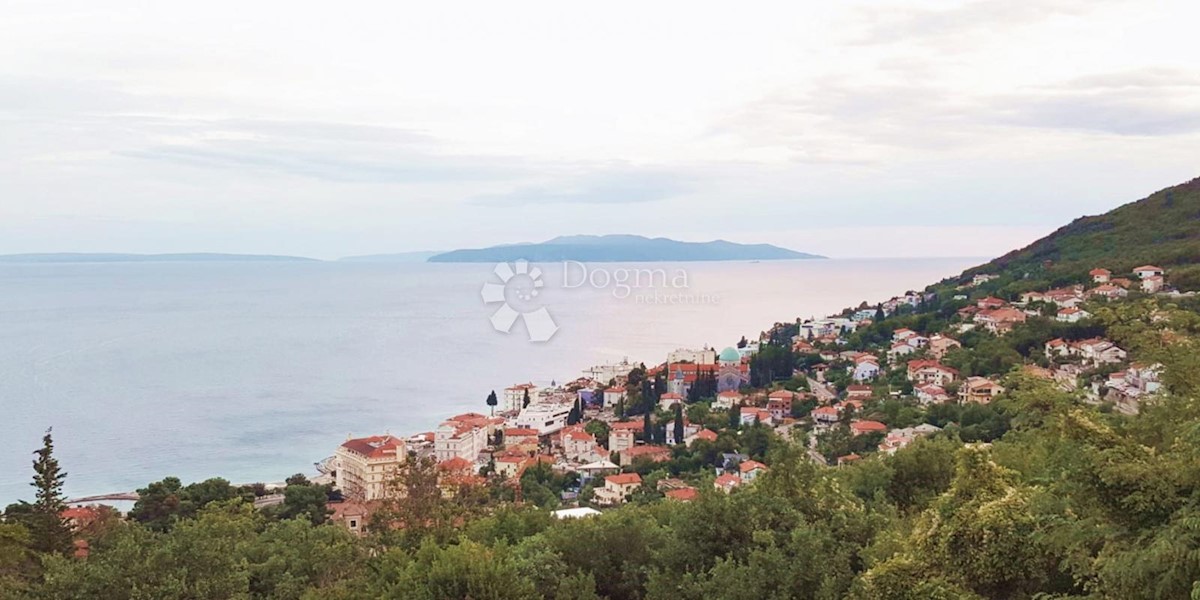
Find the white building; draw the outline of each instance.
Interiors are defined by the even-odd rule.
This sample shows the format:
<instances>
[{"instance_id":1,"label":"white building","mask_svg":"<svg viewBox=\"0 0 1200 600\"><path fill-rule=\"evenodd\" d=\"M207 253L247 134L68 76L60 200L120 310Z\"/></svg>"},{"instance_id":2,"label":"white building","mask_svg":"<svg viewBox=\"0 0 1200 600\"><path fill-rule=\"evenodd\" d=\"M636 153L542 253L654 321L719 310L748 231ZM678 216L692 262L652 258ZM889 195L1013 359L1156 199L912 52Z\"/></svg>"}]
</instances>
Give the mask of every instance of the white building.
<instances>
[{"instance_id":1,"label":"white building","mask_svg":"<svg viewBox=\"0 0 1200 600\"><path fill-rule=\"evenodd\" d=\"M604 391L602 402L602 406L605 408L613 407L620 402L626 399L627 396L625 387L619 386L617 387L609 388Z\"/></svg>"},{"instance_id":2,"label":"white building","mask_svg":"<svg viewBox=\"0 0 1200 600\"><path fill-rule=\"evenodd\" d=\"M509 387L504 390L503 406L502 410L512 412L516 412L522 409L524 400L527 394L530 399L537 397L538 387L531 383L524 383Z\"/></svg>"},{"instance_id":3,"label":"white building","mask_svg":"<svg viewBox=\"0 0 1200 600\"><path fill-rule=\"evenodd\" d=\"M705 365L715 365L717 353L714 349L706 347L700 350L694 350L682 348L674 350L668 354L667 361L668 364L682 363L691 363Z\"/></svg>"},{"instance_id":4,"label":"white building","mask_svg":"<svg viewBox=\"0 0 1200 600\"><path fill-rule=\"evenodd\" d=\"M486 450L488 435L495 422L503 423L503 419L492 419L476 413L468 413L450 418L439 425L435 432L434 447L434 456L439 463L456 458L461 458L475 465L479 453Z\"/></svg>"},{"instance_id":5,"label":"white building","mask_svg":"<svg viewBox=\"0 0 1200 600\"><path fill-rule=\"evenodd\" d=\"M520 411L511 424L512 427L537 430L542 435L557 432L566 426L567 419L575 403L549 400L539 400Z\"/></svg>"}]
</instances>

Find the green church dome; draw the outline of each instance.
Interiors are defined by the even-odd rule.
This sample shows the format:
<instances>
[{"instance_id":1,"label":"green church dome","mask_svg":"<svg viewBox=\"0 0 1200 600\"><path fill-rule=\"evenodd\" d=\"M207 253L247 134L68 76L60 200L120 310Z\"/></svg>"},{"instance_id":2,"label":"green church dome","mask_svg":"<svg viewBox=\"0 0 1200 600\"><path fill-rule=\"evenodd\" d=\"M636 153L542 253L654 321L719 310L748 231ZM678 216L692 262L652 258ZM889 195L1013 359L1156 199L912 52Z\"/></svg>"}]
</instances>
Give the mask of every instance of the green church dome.
<instances>
[{"instance_id":1,"label":"green church dome","mask_svg":"<svg viewBox=\"0 0 1200 600\"><path fill-rule=\"evenodd\" d=\"M739 352L733 347L726 347L719 355L719 360L722 362L740 362L741 356Z\"/></svg>"}]
</instances>

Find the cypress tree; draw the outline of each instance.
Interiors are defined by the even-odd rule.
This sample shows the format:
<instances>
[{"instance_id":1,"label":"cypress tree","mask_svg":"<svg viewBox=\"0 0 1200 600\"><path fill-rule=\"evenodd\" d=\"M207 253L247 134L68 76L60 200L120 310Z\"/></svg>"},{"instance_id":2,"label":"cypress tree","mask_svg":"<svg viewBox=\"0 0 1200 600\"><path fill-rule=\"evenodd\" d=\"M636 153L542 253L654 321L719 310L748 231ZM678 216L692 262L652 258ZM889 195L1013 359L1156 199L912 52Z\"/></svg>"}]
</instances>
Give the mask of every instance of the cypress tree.
<instances>
[{"instance_id":1,"label":"cypress tree","mask_svg":"<svg viewBox=\"0 0 1200 600\"><path fill-rule=\"evenodd\" d=\"M675 410L674 435L675 443L679 444L683 443L684 433L683 409L681 404L675 404Z\"/></svg>"},{"instance_id":2,"label":"cypress tree","mask_svg":"<svg viewBox=\"0 0 1200 600\"><path fill-rule=\"evenodd\" d=\"M27 524L32 540L31 547L37 552L65 554L69 553L73 546L71 529L61 515L66 508L62 488L66 475L60 468L58 461L53 455L53 442L51 430L49 428L43 438L43 447L35 452L36 457L33 463L34 475L31 485L36 489L35 501L29 514Z\"/></svg>"},{"instance_id":3,"label":"cypress tree","mask_svg":"<svg viewBox=\"0 0 1200 600\"><path fill-rule=\"evenodd\" d=\"M496 394L494 390L492 390L487 397L486 404L490 407L493 417L495 408L498 404L498 399Z\"/></svg>"}]
</instances>

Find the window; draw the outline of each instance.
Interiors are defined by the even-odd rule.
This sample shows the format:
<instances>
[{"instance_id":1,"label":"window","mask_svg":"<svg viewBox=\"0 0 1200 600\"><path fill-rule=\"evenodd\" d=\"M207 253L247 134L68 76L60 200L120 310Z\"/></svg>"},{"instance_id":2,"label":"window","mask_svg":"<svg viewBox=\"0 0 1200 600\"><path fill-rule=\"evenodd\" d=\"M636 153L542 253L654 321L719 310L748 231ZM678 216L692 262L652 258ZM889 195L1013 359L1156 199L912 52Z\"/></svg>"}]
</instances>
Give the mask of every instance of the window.
<instances>
[{"instance_id":1,"label":"window","mask_svg":"<svg viewBox=\"0 0 1200 600\"><path fill-rule=\"evenodd\" d=\"M357 528L357 520L352 519L349 523L349 528L353 529Z\"/></svg>"}]
</instances>

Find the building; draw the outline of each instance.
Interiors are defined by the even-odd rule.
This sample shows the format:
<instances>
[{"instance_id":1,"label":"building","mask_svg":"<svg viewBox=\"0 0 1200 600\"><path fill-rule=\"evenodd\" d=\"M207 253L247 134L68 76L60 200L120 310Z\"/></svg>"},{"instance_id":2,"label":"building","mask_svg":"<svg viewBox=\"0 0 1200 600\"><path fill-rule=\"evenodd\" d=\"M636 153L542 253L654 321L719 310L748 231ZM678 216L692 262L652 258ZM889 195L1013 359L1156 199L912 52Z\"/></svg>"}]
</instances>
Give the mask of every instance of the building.
<instances>
[{"instance_id":1,"label":"building","mask_svg":"<svg viewBox=\"0 0 1200 600\"><path fill-rule=\"evenodd\" d=\"M367 523L370 518L372 510L379 502L360 502L346 501L328 503L328 508L331 512L328 518L330 522L341 525L357 537L367 534Z\"/></svg>"},{"instance_id":2,"label":"building","mask_svg":"<svg viewBox=\"0 0 1200 600\"><path fill-rule=\"evenodd\" d=\"M507 428L503 430L503 443L506 448L513 448L533 450L537 448L539 444L539 433L537 429L519 428Z\"/></svg>"},{"instance_id":3,"label":"building","mask_svg":"<svg viewBox=\"0 0 1200 600\"><path fill-rule=\"evenodd\" d=\"M822 406L814 409L811 414L815 424L827 426L837 423L840 418L840 412L837 408L830 406Z\"/></svg>"},{"instance_id":4,"label":"building","mask_svg":"<svg viewBox=\"0 0 1200 600\"><path fill-rule=\"evenodd\" d=\"M887 426L881 422L870 420L855 420L850 423L850 429L853 436L857 436L870 433L887 432Z\"/></svg>"},{"instance_id":5,"label":"building","mask_svg":"<svg viewBox=\"0 0 1200 600\"><path fill-rule=\"evenodd\" d=\"M669 353L667 359L667 363L692 363L702 365L715 365L717 354L715 349L705 347L701 350L695 350L680 348Z\"/></svg>"},{"instance_id":6,"label":"building","mask_svg":"<svg viewBox=\"0 0 1200 600\"><path fill-rule=\"evenodd\" d=\"M1145 277L1141 281L1141 288L1144 293L1156 293L1163 290L1165 286L1165 281L1163 277L1158 275Z\"/></svg>"},{"instance_id":7,"label":"building","mask_svg":"<svg viewBox=\"0 0 1200 600\"><path fill-rule=\"evenodd\" d=\"M434 447L434 457L440 463L459 457L473 463L477 461L479 454L487 449L489 436L506 421L502 418L492 418L476 413L464 413L450 418L442 423L435 432Z\"/></svg>"},{"instance_id":8,"label":"building","mask_svg":"<svg viewBox=\"0 0 1200 600\"><path fill-rule=\"evenodd\" d=\"M773 419L771 412L763 408L748 406L740 407L740 423L743 425L750 425L757 421L761 423L768 424L772 423Z\"/></svg>"},{"instance_id":9,"label":"building","mask_svg":"<svg viewBox=\"0 0 1200 600\"><path fill-rule=\"evenodd\" d=\"M643 427L643 423L640 419L635 421L617 422L610 424L609 441L609 448L610 452L621 452L635 446L636 442L636 434L642 431Z\"/></svg>"},{"instance_id":10,"label":"building","mask_svg":"<svg viewBox=\"0 0 1200 600\"><path fill-rule=\"evenodd\" d=\"M870 399L873 395L873 389L870 385L856 384L851 384L846 389L846 395L848 399Z\"/></svg>"},{"instance_id":11,"label":"building","mask_svg":"<svg viewBox=\"0 0 1200 600\"><path fill-rule=\"evenodd\" d=\"M620 402L625 400L627 395L626 390L623 386L617 386L605 390L602 397L602 407L607 408L614 407Z\"/></svg>"},{"instance_id":12,"label":"building","mask_svg":"<svg viewBox=\"0 0 1200 600\"><path fill-rule=\"evenodd\" d=\"M982 377L968 377L962 384L959 389L959 398L961 403L973 403L988 404L998 395L1004 392L1004 388L992 380Z\"/></svg>"},{"instance_id":13,"label":"building","mask_svg":"<svg viewBox=\"0 0 1200 600\"><path fill-rule=\"evenodd\" d=\"M879 450L888 454L892 454L912 443L915 439L929 435L941 431L941 428L930 424L923 424L913 427L898 429L894 429L888 432L884 440L880 443Z\"/></svg>"},{"instance_id":14,"label":"building","mask_svg":"<svg viewBox=\"0 0 1200 600\"><path fill-rule=\"evenodd\" d=\"M1092 314L1078 307L1067 307L1057 311L1056 321L1063 322L1074 323L1087 318L1091 317Z\"/></svg>"},{"instance_id":15,"label":"building","mask_svg":"<svg viewBox=\"0 0 1200 600\"><path fill-rule=\"evenodd\" d=\"M925 384L914 387L914 392L919 402L925 405L943 403L947 401L951 398L943 387L933 384Z\"/></svg>"},{"instance_id":16,"label":"building","mask_svg":"<svg viewBox=\"0 0 1200 600\"><path fill-rule=\"evenodd\" d=\"M799 399L797 393L786 390L778 390L769 394L766 408L771 415L772 419L777 422L791 415L793 403Z\"/></svg>"},{"instance_id":17,"label":"building","mask_svg":"<svg viewBox=\"0 0 1200 600\"><path fill-rule=\"evenodd\" d=\"M684 402L683 396L678 393L668 392L661 395L659 399L659 408L663 410L671 410L676 404L680 404Z\"/></svg>"},{"instance_id":18,"label":"building","mask_svg":"<svg viewBox=\"0 0 1200 600\"><path fill-rule=\"evenodd\" d=\"M1128 291L1124 288L1114 284L1108 283L1097 286L1088 292L1092 297L1099 297L1111 300L1123 298L1128 296Z\"/></svg>"},{"instance_id":19,"label":"building","mask_svg":"<svg viewBox=\"0 0 1200 600\"><path fill-rule=\"evenodd\" d=\"M714 404L714 408L730 409L741 404L743 401L743 396L739 392L731 390L726 390L718 393Z\"/></svg>"},{"instance_id":20,"label":"building","mask_svg":"<svg viewBox=\"0 0 1200 600\"><path fill-rule=\"evenodd\" d=\"M751 482L769 469L766 465L760 462L752 460L742 462L738 465L739 475L743 482Z\"/></svg>"},{"instance_id":21,"label":"building","mask_svg":"<svg viewBox=\"0 0 1200 600\"><path fill-rule=\"evenodd\" d=\"M1027 316L1023 311L1008 307L982 310L974 314L973 321L981 325L989 331L995 334L1003 334L1011 330L1016 324L1026 322Z\"/></svg>"},{"instance_id":22,"label":"building","mask_svg":"<svg viewBox=\"0 0 1200 600\"><path fill-rule=\"evenodd\" d=\"M523 408L524 402L527 398L531 400L537 395L538 387L531 383L522 383L504 389L503 406L503 410L507 412L518 412Z\"/></svg>"},{"instance_id":23,"label":"building","mask_svg":"<svg viewBox=\"0 0 1200 600\"><path fill-rule=\"evenodd\" d=\"M1089 276L1091 276L1093 282L1099 284L1105 284L1109 282L1111 278L1111 273L1109 270L1102 268L1097 268L1089 271Z\"/></svg>"},{"instance_id":24,"label":"building","mask_svg":"<svg viewBox=\"0 0 1200 600\"><path fill-rule=\"evenodd\" d=\"M930 355L936 360L942 360L948 352L956 348L961 348L961 343L954 339L940 334L936 334L931 337L928 345Z\"/></svg>"},{"instance_id":25,"label":"building","mask_svg":"<svg viewBox=\"0 0 1200 600\"><path fill-rule=\"evenodd\" d=\"M933 384L945 387L957 379L958 371L932 360L915 360L907 362L907 379L915 384Z\"/></svg>"},{"instance_id":26,"label":"building","mask_svg":"<svg viewBox=\"0 0 1200 600\"><path fill-rule=\"evenodd\" d=\"M512 424L513 427L537 430L542 435L554 433L565 427L567 419L574 405L574 401L567 401L548 399L539 399L520 411Z\"/></svg>"},{"instance_id":27,"label":"building","mask_svg":"<svg viewBox=\"0 0 1200 600\"><path fill-rule=\"evenodd\" d=\"M668 499L683 502L689 502L695 500L699 495L699 491L692 487L683 487L681 488L670 489L664 492L664 496Z\"/></svg>"},{"instance_id":28,"label":"building","mask_svg":"<svg viewBox=\"0 0 1200 600\"><path fill-rule=\"evenodd\" d=\"M857 363L854 367L852 376L855 381L865 381L873 379L879 375L881 369L877 363L870 360L864 360Z\"/></svg>"},{"instance_id":29,"label":"building","mask_svg":"<svg viewBox=\"0 0 1200 600\"><path fill-rule=\"evenodd\" d=\"M688 439L697 434L702 428L700 424L690 423L685 416L683 420L683 439L675 440L675 420L672 420L665 424L666 432L666 443L669 445L686 444Z\"/></svg>"},{"instance_id":30,"label":"building","mask_svg":"<svg viewBox=\"0 0 1200 600\"><path fill-rule=\"evenodd\" d=\"M1159 267L1151 265L1145 265L1133 269L1133 273L1140 279L1144 280L1151 277L1161 277L1166 274L1163 269Z\"/></svg>"},{"instance_id":31,"label":"building","mask_svg":"<svg viewBox=\"0 0 1200 600\"><path fill-rule=\"evenodd\" d=\"M561 441L565 457L569 460L579 463L590 463L607 457L608 452L604 451L602 456L598 451L595 437L585 431L582 425L574 425L561 430Z\"/></svg>"},{"instance_id":32,"label":"building","mask_svg":"<svg viewBox=\"0 0 1200 600\"><path fill-rule=\"evenodd\" d=\"M718 392L727 391L736 391L743 385L749 382L749 365L743 364L741 352L732 347L728 347L720 352L718 359L717 386Z\"/></svg>"},{"instance_id":33,"label":"building","mask_svg":"<svg viewBox=\"0 0 1200 600\"><path fill-rule=\"evenodd\" d=\"M690 446L697 441L706 441L714 444L718 438L718 434L711 430L705 428L700 430L693 435L685 439L685 443Z\"/></svg>"},{"instance_id":34,"label":"building","mask_svg":"<svg viewBox=\"0 0 1200 600\"><path fill-rule=\"evenodd\" d=\"M714 488L729 494L733 489L742 484L742 480L740 476L732 473L726 473L717 477L714 481Z\"/></svg>"},{"instance_id":35,"label":"building","mask_svg":"<svg viewBox=\"0 0 1200 600\"><path fill-rule=\"evenodd\" d=\"M623 473L605 477L603 487L595 488L595 499L597 503L604 505L615 505L624 503L630 494L643 484L641 478L637 473Z\"/></svg>"},{"instance_id":36,"label":"building","mask_svg":"<svg viewBox=\"0 0 1200 600\"><path fill-rule=\"evenodd\" d=\"M403 440L389 435L347 439L335 450L335 484L346 498L358 501L368 501L385 497L387 483L407 460L407 451Z\"/></svg>"}]
</instances>

